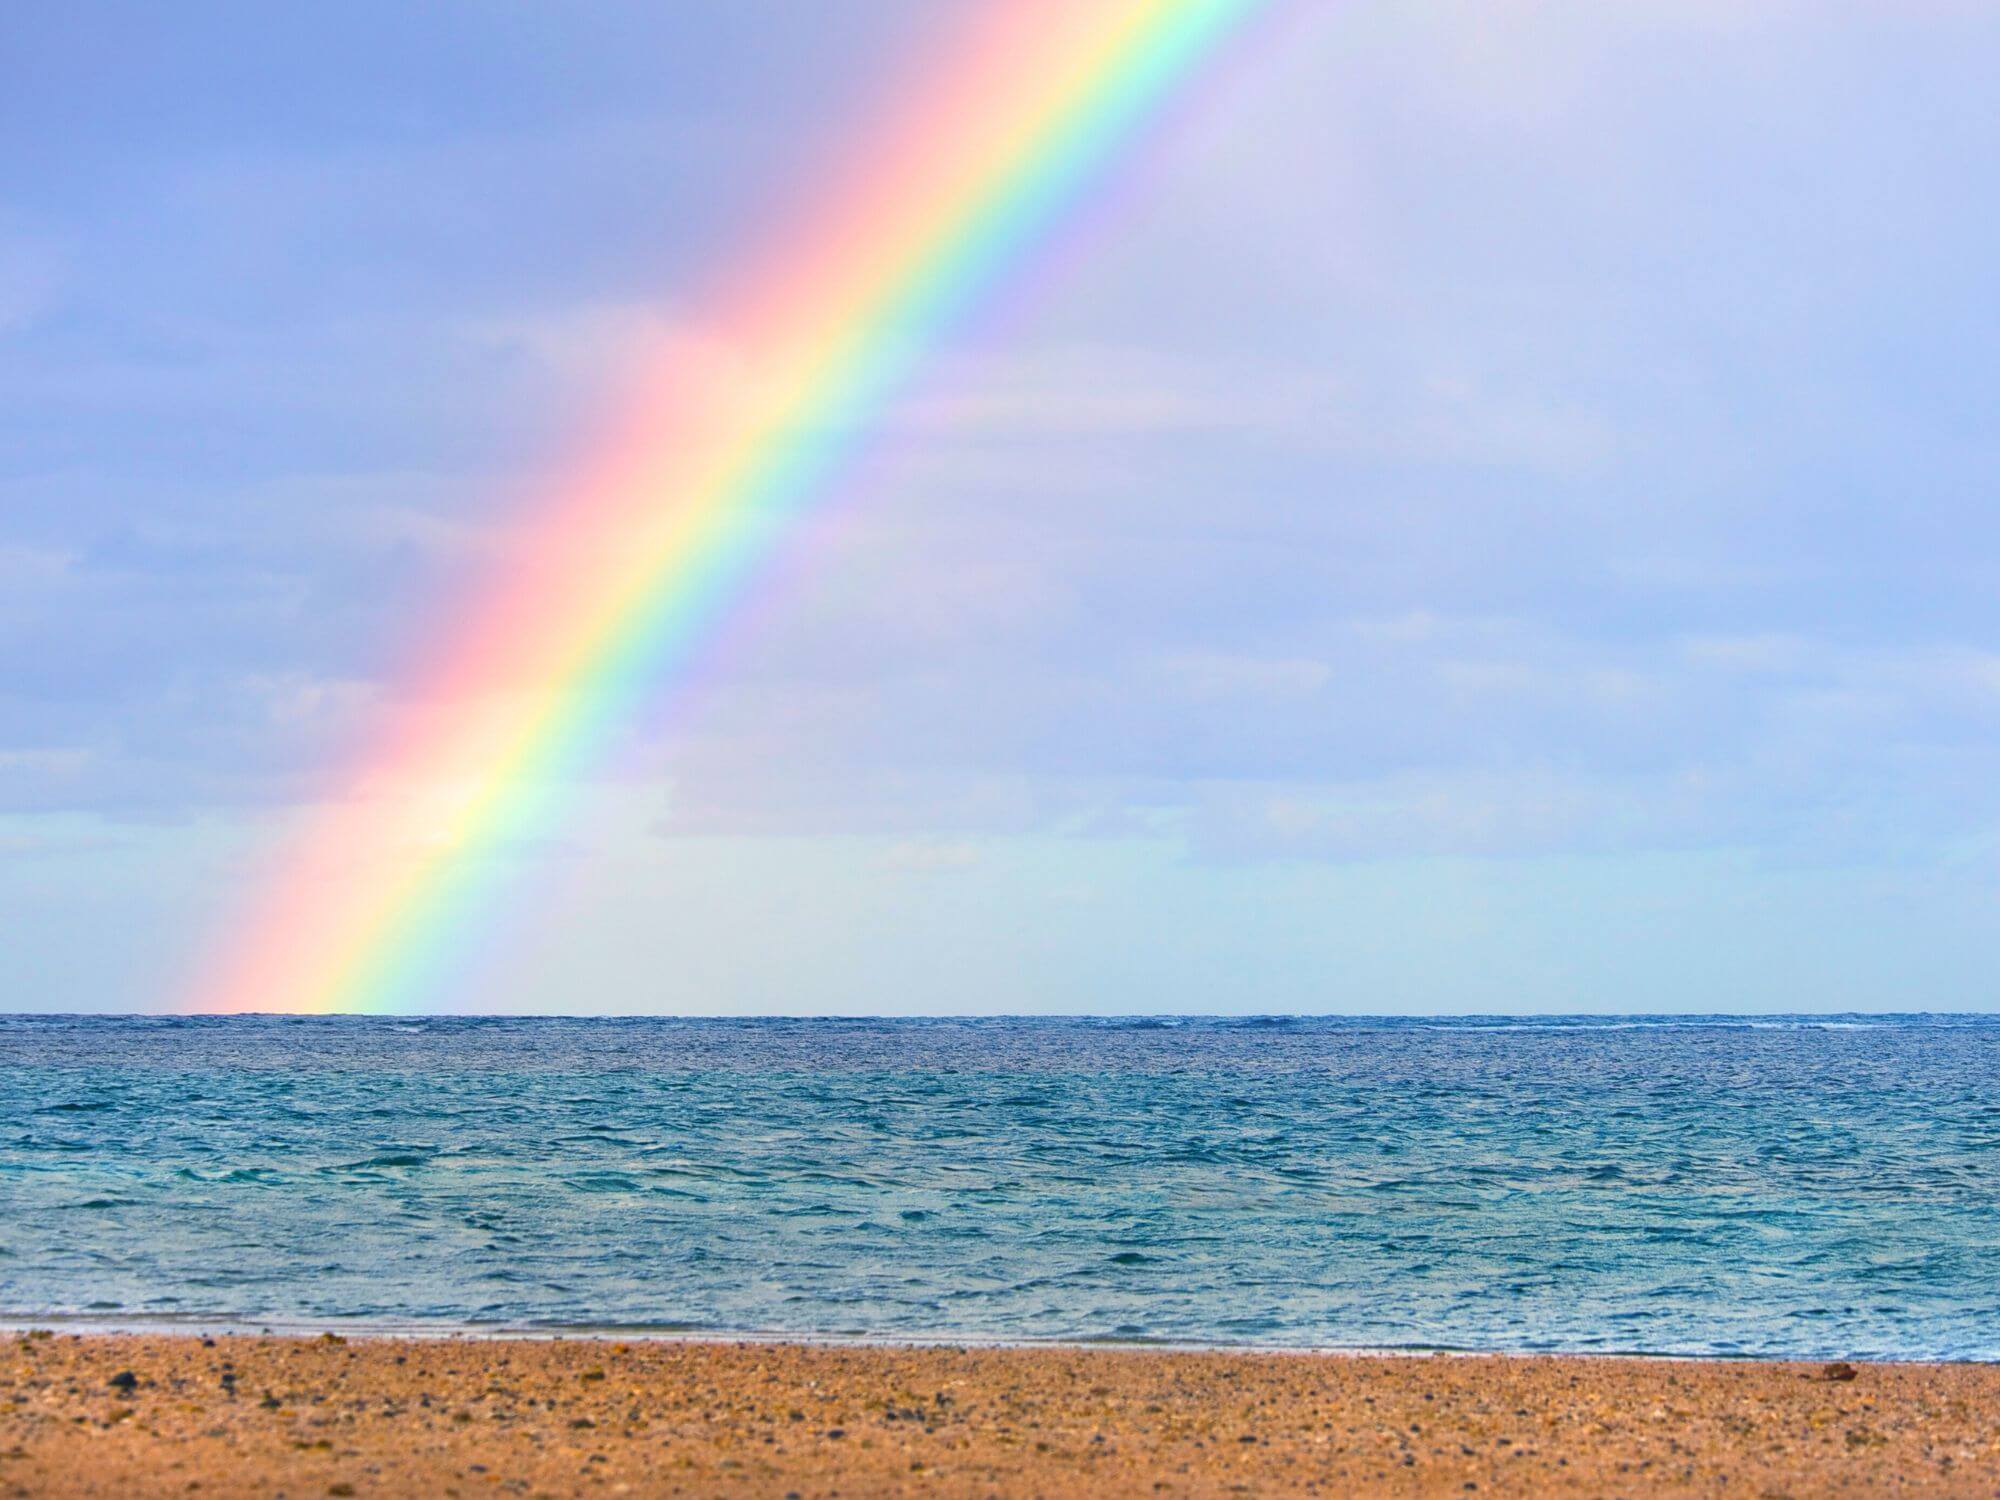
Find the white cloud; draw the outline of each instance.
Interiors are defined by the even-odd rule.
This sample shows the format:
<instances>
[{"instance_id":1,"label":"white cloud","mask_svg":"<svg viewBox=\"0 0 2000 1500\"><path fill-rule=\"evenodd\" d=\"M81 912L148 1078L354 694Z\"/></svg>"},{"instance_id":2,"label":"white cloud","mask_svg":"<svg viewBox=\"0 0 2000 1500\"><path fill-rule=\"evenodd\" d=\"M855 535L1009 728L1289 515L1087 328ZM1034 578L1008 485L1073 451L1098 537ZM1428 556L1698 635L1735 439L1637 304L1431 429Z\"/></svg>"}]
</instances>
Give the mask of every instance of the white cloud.
<instances>
[{"instance_id":1,"label":"white cloud","mask_svg":"<svg viewBox=\"0 0 2000 1500\"><path fill-rule=\"evenodd\" d=\"M87 747L75 746L0 748L0 775L59 778L74 777L89 767L95 753Z\"/></svg>"},{"instance_id":2,"label":"white cloud","mask_svg":"<svg viewBox=\"0 0 2000 1500\"><path fill-rule=\"evenodd\" d=\"M1540 768L1531 770L1404 773L1347 784L1221 784L1200 788L1190 816L1190 847L1200 857L1235 860L1281 858L1379 860L1419 856L1514 857L1620 849L1680 847L1715 836L1711 786L1698 774L1619 781Z\"/></svg>"},{"instance_id":3,"label":"white cloud","mask_svg":"<svg viewBox=\"0 0 2000 1500\"><path fill-rule=\"evenodd\" d=\"M9 544L0 540L0 589L10 593L42 587L62 581L71 575L76 561L74 552L51 548Z\"/></svg>"},{"instance_id":4,"label":"white cloud","mask_svg":"<svg viewBox=\"0 0 2000 1500\"><path fill-rule=\"evenodd\" d=\"M23 331L57 304L68 273L62 260L51 245L17 236L0 235L0 337Z\"/></svg>"},{"instance_id":5,"label":"white cloud","mask_svg":"<svg viewBox=\"0 0 2000 1500\"><path fill-rule=\"evenodd\" d=\"M601 390L621 398L641 387L650 371L671 361L705 370L712 379L726 379L740 373L738 357L725 343L705 335L695 323L654 299L589 299L545 308L480 312L467 317L456 328L457 337L486 354L530 360L551 378L568 386Z\"/></svg>"},{"instance_id":6,"label":"white cloud","mask_svg":"<svg viewBox=\"0 0 2000 1500\"><path fill-rule=\"evenodd\" d=\"M968 840L901 840L889 846L882 855L882 863L889 869L918 874L948 873L968 870L979 864L981 857L980 845Z\"/></svg>"},{"instance_id":7,"label":"white cloud","mask_svg":"<svg viewBox=\"0 0 2000 1500\"><path fill-rule=\"evenodd\" d=\"M891 430L903 441L925 440L1002 465L1009 461L1000 444L1084 438L1137 439L1200 435L1271 446L1316 457L1505 465L1554 474L1588 473L1615 454L1618 438L1609 418L1570 395L1546 395L1448 361L1390 374L1352 364L1290 361L1282 357L1206 357L1145 345L1059 344L1020 351L959 356L926 373L913 395L890 411Z\"/></svg>"},{"instance_id":8,"label":"white cloud","mask_svg":"<svg viewBox=\"0 0 2000 1500\"><path fill-rule=\"evenodd\" d=\"M1323 661L1301 658L1265 658L1217 652L1195 652L1164 656L1156 668L1172 689L1203 700L1243 697L1285 699L1311 696L1324 689L1332 671Z\"/></svg>"},{"instance_id":9,"label":"white cloud","mask_svg":"<svg viewBox=\"0 0 2000 1500\"><path fill-rule=\"evenodd\" d=\"M299 673L249 678L243 685L270 722L289 732L313 738L352 734L382 699L378 684L366 680L317 677Z\"/></svg>"}]
</instances>

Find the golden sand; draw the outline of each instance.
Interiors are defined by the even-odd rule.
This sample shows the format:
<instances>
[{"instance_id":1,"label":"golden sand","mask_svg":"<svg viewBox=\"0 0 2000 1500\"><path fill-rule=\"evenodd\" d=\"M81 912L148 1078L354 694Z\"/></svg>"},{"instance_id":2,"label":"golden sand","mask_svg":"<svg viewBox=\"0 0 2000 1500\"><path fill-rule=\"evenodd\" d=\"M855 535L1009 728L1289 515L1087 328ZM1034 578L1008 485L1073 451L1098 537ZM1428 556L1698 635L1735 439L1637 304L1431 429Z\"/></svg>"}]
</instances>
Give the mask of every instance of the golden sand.
<instances>
[{"instance_id":1,"label":"golden sand","mask_svg":"<svg viewBox=\"0 0 2000 1500\"><path fill-rule=\"evenodd\" d=\"M0 1360L0 1495L206 1496L833 1495L1687 1494L1801 1497L1887 1491L2000 1494L2000 1366L1823 1365L1523 1357L1380 1357L1052 1348L970 1349L651 1342L58 1335L6 1336Z\"/></svg>"}]
</instances>

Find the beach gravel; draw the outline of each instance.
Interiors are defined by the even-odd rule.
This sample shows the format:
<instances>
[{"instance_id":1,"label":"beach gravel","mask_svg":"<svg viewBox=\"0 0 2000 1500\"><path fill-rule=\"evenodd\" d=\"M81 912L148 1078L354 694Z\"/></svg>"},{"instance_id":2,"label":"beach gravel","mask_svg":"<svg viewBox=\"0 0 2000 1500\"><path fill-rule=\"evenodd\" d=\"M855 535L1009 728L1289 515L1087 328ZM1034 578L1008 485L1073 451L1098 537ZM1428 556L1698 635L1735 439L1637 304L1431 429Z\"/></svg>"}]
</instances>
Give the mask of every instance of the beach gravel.
<instances>
[{"instance_id":1,"label":"beach gravel","mask_svg":"<svg viewBox=\"0 0 2000 1500\"><path fill-rule=\"evenodd\" d=\"M854 1496L1667 1494L1805 1496L1885 1493L2000 1494L2000 1367L1518 1357L1393 1357L1109 1349L900 1347L602 1340L202 1337L8 1333L0 1357L0 1496L739 1495Z\"/></svg>"}]
</instances>

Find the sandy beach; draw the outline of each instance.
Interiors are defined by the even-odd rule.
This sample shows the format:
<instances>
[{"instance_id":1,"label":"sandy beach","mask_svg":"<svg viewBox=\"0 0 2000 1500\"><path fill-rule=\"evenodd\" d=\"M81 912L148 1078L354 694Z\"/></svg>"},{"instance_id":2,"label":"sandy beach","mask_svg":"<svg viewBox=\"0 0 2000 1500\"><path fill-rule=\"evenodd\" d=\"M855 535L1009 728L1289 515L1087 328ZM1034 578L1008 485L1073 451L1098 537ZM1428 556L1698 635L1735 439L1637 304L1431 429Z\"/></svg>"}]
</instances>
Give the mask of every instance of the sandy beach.
<instances>
[{"instance_id":1,"label":"sandy beach","mask_svg":"<svg viewBox=\"0 0 2000 1500\"><path fill-rule=\"evenodd\" d=\"M751 1495L858 1495L1666 1493L1795 1496L1886 1491L1992 1495L2000 1490L2000 1366L1845 1365L1538 1357L1391 1357L1050 1348L912 1348L658 1342L68 1335L8 1334L0 1364L0 1494L13 1495Z\"/></svg>"}]
</instances>

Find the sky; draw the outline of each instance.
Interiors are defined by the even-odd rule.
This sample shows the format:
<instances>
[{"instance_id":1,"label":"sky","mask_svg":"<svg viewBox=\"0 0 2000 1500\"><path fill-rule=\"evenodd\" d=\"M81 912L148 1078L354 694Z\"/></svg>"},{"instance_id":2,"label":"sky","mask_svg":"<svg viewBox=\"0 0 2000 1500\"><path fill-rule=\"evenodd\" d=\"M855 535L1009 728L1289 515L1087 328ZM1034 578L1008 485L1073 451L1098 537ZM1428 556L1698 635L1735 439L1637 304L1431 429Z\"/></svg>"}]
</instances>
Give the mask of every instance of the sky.
<instances>
[{"instance_id":1,"label":"sky","mask_svg":"<svg viewBox=\"0 0 2000 1500\"><path fill-rule=\"evenodd\" d=\"M660 688L548 837L513 847L478 944L425 1001L433 1009L568 1013L1439 1012L1981 1010L2000 997L2000 200L2000 10L1968 0L1276 0L912 382L690 677ZM561 494L661 349L702 333L701 287L753 250L970 0L284 6L76 2L0 16L0 1010L150 1011L172 1005L344 753L393 714L397 675L538 499Z\"/></svg>"}]
</instances>

